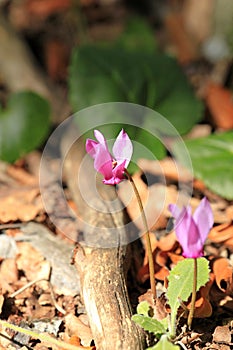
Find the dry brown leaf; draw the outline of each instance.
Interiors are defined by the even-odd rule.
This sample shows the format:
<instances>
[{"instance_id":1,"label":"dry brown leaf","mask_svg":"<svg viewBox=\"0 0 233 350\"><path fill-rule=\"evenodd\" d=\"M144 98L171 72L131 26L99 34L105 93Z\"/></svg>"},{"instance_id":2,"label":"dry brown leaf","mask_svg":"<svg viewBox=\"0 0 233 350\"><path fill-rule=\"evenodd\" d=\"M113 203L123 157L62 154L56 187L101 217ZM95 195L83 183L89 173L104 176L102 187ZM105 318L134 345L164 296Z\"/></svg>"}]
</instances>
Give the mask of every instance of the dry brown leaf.
<instances>
[{"instance_id":1,"label":"dry brown leaf","mask_svg":"<svg viewBox=\"0 0 233 350\"><path fill-rule=\"evenodd\" d=\"M81 340L82 345L87 346L89 346L91 343L93 339L92 333L91 332L90 327L83 323L80 318L72 314L70 314L65 317L65 323L66 331L70 337L77 335Z\"/></svg>"},{"instance_id":2,"label":"dry brown leaf","mask_svg":"<svg viewBox=\"0 0 233 350\"><path fill-rule=\"evenodd\" d=\"M39 200L37 200L39 195L39 187L34 187L30 188L30 187L25 186L21 188L11 188L3 189L0 193L0 222L5 223L12 221L30 221L34 219L43 209L42 202Z\"/></svg>"},{"instance_id":3,"label":"dry brown leaf","mask_svg":"<svg viewBox=\"0 0 233 350\"><path fill-rule=\"evenodd\" d=\"M217 285L220 290L227 294L232 294L233 292L233 268L230 264L228 259L224 258L216 258L211 261L212 263L212 270L215 276L215 280Z\"/></svg>"},{"instance_id":4,"label":"dry brown leaf","mask_svg":"<svg viewBox=\"0 0 233 350\"><path fill-rule=\"evenodd\" d=\"M168 252L168 255L172 263L173 264L175 265L180 261L184 259L184 257L179 254L174 253L170 252Z\"/></svg>"},{"instance_id":5,"label":"dry brown leaf","mask_svg":"<svg viewBox=\"0 0 233 350\"><path fill-rule=\"evenodd\" d=\"M193 0L186 0L184 3L183 14L182 14L186 30L190 33L191 43L195 42L199 44L205 40L211 34L213 17L212 16L214 9L214 1L212 0L199 1Z\"/></svg>"},{"instance_id":6,"label":"dry brown leaf","mask_svg":"<svg viewBox=\"0 0 233 350\"><path fill-rule=\"evenodd\" d=\"M224 325L226 326L217 326L214 331L213 336L213 341L219 343L223 343L230 344L232 341L232 333L229 325Z\"/></svg>"},{"instance_id":7,"label":"dry brown leaf","mask_svg":"<svg viewBox=\"0 0 233 350\"><path fill-rule=\"evenodd\" d=\"M176 235L175 236L175 231L173 231L168 234L168 235L161 237L157 244L159 248L163 251L169 251L173 250L174 247L177 242Z\"/></svg>"},{"instance_id":8,"label":"dry brown leaf","mask_svg":"<svg viewBox=\"0 0 233 350\"><path fill-rule=\"evenodd\" d=\"M41 17L46 18L51 15L60 12L62 12L68 8L72 5L72 1L70 0L27 0L26 5L26 9L29 15L37 16Z\"/></svg>"},{"instance_id":9,"label":"dry brown leaf","mask_svg":"<svg viewBox=\"0 0 233 350\"><path fill-rule=\"evenodd\" d=\"M34 186L38 185L38 178L33 175L29 173L22 168L18 167L14 165L9 165L6 170L6 173L12 178L16 180L22 184L30 186Z\"/></svg>"},{"instance_id":10,"label":"dry brown leaf","mask_svg":"<svg viewBox=\"0 0 233 350\"><path fill-rule=\"evenodd\" d=\"M211 316L212 312L212 308L211 304L209 300L209 293L214 281L214 277L212 273L210 275L210 279L205 286L201 287L199 292L198 293L199 297L196 302L195 304L195 308L194 317L201 318L203 318Z\"/></svg>"},{"instance_id":11,"label":"dry brown leaf","mask_svg":"<svg viewBox=\"0 0 233 350\"><path fill-rule=\"evenodd\" d=\"M55 81L63 80L66 78L67 74L67 70L69 58L69 49L65 42L53 39L46 42L45 51L45 53L46 65L49 76Z\"/></svg>"},{"instance_id":12,"label":"dry brown leaf","mask_svg":"<svg viewBox=\"0 0 233 350\"><path fill-rule=\"evenodd\" d=\"M229 130L233 128L233 105L232 92L228 89L224 88L218 84L212 83L207 86L206 93L206 102L209 109L214 123L217 127L225 130Z\"/></svg>"},{"instance_id":13,"label":"dry brown leaf","mask_svg":"<svg viewBox=\"0 0 233 350\"><path fill-rule=\"evenodd\" d=\"M174 46L178 60L183 63L187 63L193 60L197 57L197 46L193 40L191 40L190 36L187 32L184 26L183 19L180 13L169 13L165 18L165 19L164 23L170 39Z\"/></svg>"},{"instance_id":14,"label":"dry brown leaf","mask_svg":"<svg viewBox=\"0 0 233 350\"><path fill-rule=\"evenodd\" d=\"M32 281L36 279L43 279L48 280L50 275L50 270L51 268L49 262L45 260L43 256L35 249L32 246L29 242L18 242L17 245L19 250L19 254L16 259L16 264L17 262L18 269L23 270L28 280L28 281ZM47 283L45 282L40 282L46 289L47 287Z\"/></svg>"},{"instance_id":15,"label":"dry brown leaf","mask_svg":"<svg viewBox=\"0 0 233 350\"><path fill-rule=\"evenodd\" d=\"M2 308L4 301L5 300L3 295L1 293L0 295L0 315L2 312Z\"/></svg>"},{"instance_id":16,"label":"dry brown leaf","mask_svg":"<svg viewBox=\"0 0 233 350\"><path fill-rule=\"evenodd\" d=\"M217 243L221 243L227 241L231 239L233 239L233 224L232 222L230 223L224 223L214 227L215 228L212 228L208 236L208 240L209 239L213 242Z\"/></svg>"},{"instance_id":17,"label":"dry brown leaf","mask_svg":"<svg viewBox=\"0 0 233 350\"><path fill-rule=\"evenodd\" d=\"M148 187L143 181L140 173L136 173L133 177L140 196L142 201L143 205L149 228L152 231L157 229L166 227L168 213L167 208L169 203L175 203L177 199L178 195L177 190L172 187L168 187L162 184L154 184ZM127 208L127 210L131 219L140 230L144 233L145 229L141 217L139 206L131 185L128 181L120 183L119 190L119 197Z\"/></svg>"},{"instance_id":18,"label":"dry brown leaf","mask_svg":"<svg viewBox=\"0 0 233 350\"><path fill-rule=\"evenodd\" d=\"M144 172L148 172L155 175L159 175L164 177L170 179L174 180L178 182L187 182L192 181L193 177L189 170L177 163L171 158L168 157L160 161L156 160L141 159L138 161L138 165L142 170Z\"/></svg>"},{"instance_id":19,"label":"dry brown leaf","mask_svg":"<svg viewBox=\"0 0 233 350\"><path fill-rule=\"evenodd\" d=\"M167 260L167 256L165 253L162 259L162 253L157 249L155 249L153 253L154 261L155 278L159 280L164 281L167 276L169 275L169 271L167 267L166 266ZM148 260L147 258L144 262L143 266L139 269L137 277L139 282L144 283L148 278L149 280L149 267ZM158 256L158 262L157 259L157 254Z\"/></svg>"},{"instance_id":20,"label":"dry brown leaf","mask_svg":"<svg viewBox=\"0 0 233 350\"><path fill-rule=\"evenodd\" d=\"M0 268L0 280L5 280L6 283L12 284L18 281L18 271L15 259L9 258L2 260L2 262Z\"/></svg>"}]
</instances>

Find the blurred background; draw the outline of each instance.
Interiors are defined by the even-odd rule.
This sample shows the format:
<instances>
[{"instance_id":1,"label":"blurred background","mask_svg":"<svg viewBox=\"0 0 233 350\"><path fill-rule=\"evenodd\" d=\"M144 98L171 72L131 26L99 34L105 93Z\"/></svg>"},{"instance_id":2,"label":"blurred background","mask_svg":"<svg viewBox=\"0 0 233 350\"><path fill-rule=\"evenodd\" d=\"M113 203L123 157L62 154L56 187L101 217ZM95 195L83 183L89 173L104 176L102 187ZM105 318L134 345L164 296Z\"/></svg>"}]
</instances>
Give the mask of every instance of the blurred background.
<instances>
[{"instance_id":1,"label":"blurred background","mask_svg":"<svg viewBox=\"0 0 233 350\"><path fill-rule=\"evenodd\" d=\"M197 123L208 122L212 129L228 130L233 128L233 109L232 100L233 78L232 60L233 46L233 2L229 0L206 0L202 2L193 0L0 0L0 100L2 107L0 114L0 124L1 158L11 162L43 142L52 125L57 124L74 112L97 103L121 101L142 104L156 110L168 118L181 134L186 134ZM37 136L27 132L34 128L38 131ZM8 140L20 139L11 146ZM23 150L17 153L12 151L13 147Z\"/></svg>"}]
</instances>

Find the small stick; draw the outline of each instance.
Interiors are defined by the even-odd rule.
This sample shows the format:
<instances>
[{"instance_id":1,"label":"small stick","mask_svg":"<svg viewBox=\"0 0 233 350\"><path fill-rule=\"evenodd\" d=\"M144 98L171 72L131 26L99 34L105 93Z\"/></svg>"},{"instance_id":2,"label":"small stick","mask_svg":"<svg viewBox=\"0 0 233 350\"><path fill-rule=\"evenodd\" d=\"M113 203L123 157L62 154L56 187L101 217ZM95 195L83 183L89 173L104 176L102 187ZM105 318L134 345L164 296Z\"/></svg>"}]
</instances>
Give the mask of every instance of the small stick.
<instances>
[{"instance_id":1,"label":"small stick","mask_svg":"<svg viewBox=\"0 0 233 350\"><path fill-rule=\"evenodd\" d=\"M38 339L42 341L48 342L57 346L63 349L70 350L77 350L81 349L81 347L66 343L63 341L58 340L46 334L40 334L36 332L14 325L6 321L0 320L0 325L1 325L6 328L8 328L16 332L19 332L30 336L36 339Z\"/></svg>"},{"instance_id":2,"label":"small stick","mask_svg":"<svg viewBox=\"0 0 233 350\"><path fill-rule=\"evenodd\" d=\"M13 298L21 293L34 284L35 284L41 281L46 281L48 283L50 290L52 301L54 305L55 308L64 315L66 314L66 312L63 308L59 306L55 299L55 297L53 287L50 281L44 278L38 278L28 283L24 286L22 287L18 290L11 294L10 297Z\"/></svg>"}]
</instances>

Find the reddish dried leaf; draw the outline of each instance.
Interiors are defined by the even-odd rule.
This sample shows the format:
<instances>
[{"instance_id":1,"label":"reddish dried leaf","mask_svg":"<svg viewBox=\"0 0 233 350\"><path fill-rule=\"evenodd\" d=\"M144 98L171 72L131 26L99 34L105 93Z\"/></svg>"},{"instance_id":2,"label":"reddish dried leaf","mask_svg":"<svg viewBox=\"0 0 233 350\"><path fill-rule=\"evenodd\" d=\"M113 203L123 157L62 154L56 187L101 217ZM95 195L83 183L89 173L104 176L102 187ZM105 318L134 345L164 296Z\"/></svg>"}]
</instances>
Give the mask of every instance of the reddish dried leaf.
<instances>
[{"instance_id":1,"label":"reddish dried leaf","mask_svg":"<svg viewBox=\"0 0 233 350\"><path fill-rule=\"evenodd\" d=\"M163 251L169 251L173 250L174 247L177 242L176 236L174 231L161 238L158 242L158 248L159 248Z\"/></svg>"},{"instance_id":2,"label":"reddish dried leaf","mask_svg":"<svg viewBox=\"0 0 233 350\"><path fill-rule=\"evenodd\" d=\"M225 223L212 228L212 229L209 234L208 237L210 240L216 243L221 243L233 238L233 223Z\"/></svg>"},{"instance_id":3,"label":"reddish dried leaf","mask_svg":"<svg viewBox=\"0 0 233 350\"><path fill-rule=\"evenodd\" d=\"M226 210L226 215L229 220L233 221L233 205L231 205L227 207Z\"/></svg>"},{"instance_id":4,"label":"reddish dried leaf","mask_svg":"<svg viewBox=\"0 0 233 350\"><path fill-rule=\"evenodd\" d=\"M227 294L229 293L229 294L233 293L233 268L229 263L228 259L224 258L217 258L212 260L212 270L215 276L215 279L216 283L220 290Z\"/></svg>"},{"instance_id":5,"label":"reddish dried leaf","mask_svg":"<svg viewBox=\"0 0 233 350\"><path fill-rule=\"evenodd\" d=\"M168 267L167 269L164 265L163 267L162 267L156 272L155 273L155 278L161 281L163 281L168 277L169 273Z\"/></svg>"},{"instance_id":6,"label":"reddish dried leaf","mask_svg":"<svg viewBox=\"0 0 233 350\"><path fill-rule=\"evenodd\" d=\"M164 281L167 276L169 275L169 271L167 267L164 265L159 265L156 260L156 257L159 252L157 248L153 253L154 260L155 278L159 280ZM149 279L149 268L148 261L147 263L143 263L145 264L139 269L137 277L140 282L143 283L148 279ZM158 259L160 260L160 263L162 263L162 259Z\"/></svg>"},{"instance_id":7,"label":"reddish dried leaf","mask_svg":"<svg viewBox=\"0 0 233 350\"><path fill-rule=\"evenodd\" d=\"M184 259L184 257L175 253L169 252L168 251L168 255L172 263L172 264L176 265L178 262Z\"/></svg>"},{"instance_id":8,"label":"reddish dried leaf","mask_svg":"<svg viewBox=\"0 0 233 350\"><path fill-rule=\"evenodd\" d=\"M68 341L68 343L76 346L77 348L77 350L94 350L97 348L94 346L83 346L81 343L81 342L80 338L76 335L72 335Z\"/></svg>"},{"instance_id":9,"label":"reddish dried leaf","mask_svg":"<svg viewBox=\"0 0 233 350\"><path fill-rule=\"evenodd\" d=\"M72 1L70 0L27 0L26 6L26 10L27 10L29 15L34 15L45 18L53 14L60 12L62 12L68 8L72 5Z\"/></svg>"},{"instance_id":10,"label":"reddish dried leaf","mask_svg":"<svg viewBox=\"0 0 233 350\"><path fill-rule=\"evenodd\" d=\"M210 279L205 286L201 287L201 288L198 294L200 295L199 299L197 300L195 304L195 308L194 317L201 318L203 318L211 316L212 312L212 308L211 304L209 300L209 293L214 281L214 277L213 274L210 274Z\"/></svg>"},{"instance_id":11,"label":"reddish dried leaf","mask_svg":"<svg viewBox=\"0 0 233 350\"><path fill-rule=\"evenodd\" d=\"M45 50L45 55L47 70L49 75L52 79L56 81L63 80L66 78L67 74L67 69L69 58L69 51L68 47L65 43L58 40L51 40L46 43Z\"/></svg>"},{"instance_id":12,"label":"reddish dried leaf","mask_svg":"<svg viewBox=\"0 0 233 350\"><path fill-rule=\"evenodd\" d=\"M152 231L156 229L162 228L166 227L168 213L167 208L169 203L176 203L178 194L176 190L172 187L168 187L161 184L154 184L148 187L141 178L141 173L136 173L133 177L142 201L148 223L149 229ZM141 217L139 206L131 185L128 181L125 181L120 184L118 193L120 198L127 208L128 213L132 220L143 233L145 230Z\"/></svg>"},{"instance_id":13,"label":"reddish dried leaf","mask_svg":"<svg viewBox=\"0 0 233 350\"><path fill-rule=\"evenodd\" d=\"M164 24L176 51L177 56L180 62L185 63L187 63L193 60L197 55L197 47L194 42L190 40L190 37L186 30L185 30L182 16L178 13L169 13L165 18Z\"/></svg>"},{"instance_id":14,"label":"reddish dried leaf","mask_svg":"<svg viewBox=\"0 0 233 350\"><path fill-rule=\"evenodd\" d=\"M219 128L227 130L233 128L233 105L232 94L230 90L223 87L214 83L208 85L206 93L206 102L209 109L211 113L211 116L215 125Z\"/></svg>"}]
</instances>

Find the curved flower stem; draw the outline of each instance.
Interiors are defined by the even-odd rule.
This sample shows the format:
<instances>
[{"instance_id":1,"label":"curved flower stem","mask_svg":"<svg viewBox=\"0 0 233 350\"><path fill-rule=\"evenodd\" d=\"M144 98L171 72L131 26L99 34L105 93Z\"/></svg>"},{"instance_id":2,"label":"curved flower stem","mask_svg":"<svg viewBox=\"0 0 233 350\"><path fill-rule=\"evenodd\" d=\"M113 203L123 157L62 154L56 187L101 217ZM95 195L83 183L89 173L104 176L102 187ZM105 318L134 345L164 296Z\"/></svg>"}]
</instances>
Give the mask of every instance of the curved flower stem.
<instances>
[{"instance_id":1,"label":"curved flower stem","mask_svg":"<svg viewBox=\"0 0 233 350\"><path fill-rule=\"evenodd\" d=\"M157 297L156 292L156 284L154 274L155 276L154 267L154 261L152 251L151 241L150 238L148 225L145 213L140 195L134 181L132 177L127 170L126 168L124 171L128 179L132 185L140 210L142 217L142 219L145 230L146 248L148 257L149 267L150 282L153 298L155 301Z\"/></svg>"},{"instance_id":2,"label":"curved flower stem","mask_svg":"<svg viewBox=\"0 0 233 350\"><path fill-rule=\"evenodd\" d=\"M197 281L197 258L194 258L194 266L193 275L194 273L193 280L193 288L191 300L191 305L188 317L188 321L187 321L189 329L191 329L192 322L194 314L195 308L196 297Z\"/></svg>"}]
</instances>

